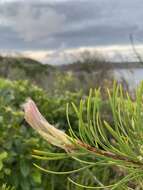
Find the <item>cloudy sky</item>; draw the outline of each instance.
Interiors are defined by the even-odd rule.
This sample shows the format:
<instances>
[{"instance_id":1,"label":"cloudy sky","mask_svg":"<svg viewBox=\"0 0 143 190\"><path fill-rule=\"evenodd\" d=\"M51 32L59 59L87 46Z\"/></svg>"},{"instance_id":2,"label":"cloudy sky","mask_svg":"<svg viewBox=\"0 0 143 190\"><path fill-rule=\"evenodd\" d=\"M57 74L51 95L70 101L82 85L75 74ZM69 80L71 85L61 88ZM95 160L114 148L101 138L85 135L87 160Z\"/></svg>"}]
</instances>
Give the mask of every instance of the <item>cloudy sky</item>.
<instances>
[{"instance_id":1,"label":"cloudy sky","mask_svg":"<svg viewBox=\"0 0 143 190\"><path fill-rule=\"evenodd\" d=\"M72 59L76 53L86 49L93 52L95 50L106 52L109 57L118 57L116 53L123 53L127 55L132 49L130 44L129 35L132 34L137 48L142 52L143 34L143 0L24 0L0 0L0 52L13 52L22 53L44 62L51 61L51 63L56 64Z\"/></svg>"}]
</instances>

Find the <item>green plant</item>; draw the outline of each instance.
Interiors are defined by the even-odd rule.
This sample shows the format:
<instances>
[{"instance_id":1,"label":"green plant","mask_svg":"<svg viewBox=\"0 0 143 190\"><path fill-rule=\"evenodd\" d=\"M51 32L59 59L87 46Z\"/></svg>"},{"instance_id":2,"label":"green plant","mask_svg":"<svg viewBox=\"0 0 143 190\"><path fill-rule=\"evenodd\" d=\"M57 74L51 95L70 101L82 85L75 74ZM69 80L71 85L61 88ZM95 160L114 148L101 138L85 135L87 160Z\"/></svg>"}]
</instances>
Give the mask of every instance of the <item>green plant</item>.
<instances>
[{"instance_id":1,"label":"green plant","mask_svg":"<svg viewBox=\"0 0 143 190\"><path fill-rule=\"evenodd\" d=\"M57 162L57 160L70 159L70 163L74 163L70 171L52 171L49 169L34 163L36 167L47 173L54 174L67 174L68 176L67 189L88 189L133 190L133 189L140 190L143 188L143 144L143 129L142 125L143 121L143 82L136 92L136 97L132 98L127 92L124 92L121 86L114 84L112 92L108 91L108 99L107 103L111 110L112 116L112 121L107 119L102 115L103 111L103 102L99 90L90 91L89 97L85 100L81 100L79 106L74 103L71 104L78 118L78 132L73 130L70 123L69 110L69 106L67 106L67 118L69 126L69 136L58 130L53 133L53 126L46 122L39 113L35 105L28 102L25 108L25 118L29 124L39 132L46 140L52 144L60 147L66 151L64 152L53 153L51 152L35 150L33 156L39 160L43 160L47 161L51 160ZM53 137L56 140L51 141Z\"/></svg>"},{"instance_id":2,"label":"green plant","mask_svg":"<svg viewBox=\"0 0 143 190\"><path fill-rule=\"evenodd\" d=\"M7 186L5 183L3 186L2 184L1 190L15 190L15 188L13 187Z\"/></svg>"},{"instance_id":3,"label":"green plant","mask_svg":"<svg viewBox=\"0 0 143 190\"><path fill-rule=\"evenodd\" d=\"M56 125L56 127L63 126L62 130L67 131L66 113L65 115L67 101L68 102L71 101L75 102L79 100L80 94L78 93L74 93L66 92L62 95L58 94L50 95L41 89L33 85L27 81L18 81L12 82L8 80L0 79L0 145L0 186L5 183L16 188L16 190L50 190L53 188L57 190L60 185L64 189L66 188L64 184L64 177L57 178L57 176L46 175L42 173L30 164L35 160L31 155L31 150L35 148L36 149L42 148L46 150L53 149L53 151L58 151L56 148L52 147L41 139L33 130L31 130L23 119L23 112L21 106L26 100L29 96L35 101L36 101L41 111L51 123ZM64 162L59 162L61 163L49 164L50 169L61 168ZM72 111L70 115L71 116L73 125L77 126L76 125L77 120ZM44 161L40 161L39 164L45 165ZM70 166L67 167L70 168Z\"/></svg>"}]
</instances>

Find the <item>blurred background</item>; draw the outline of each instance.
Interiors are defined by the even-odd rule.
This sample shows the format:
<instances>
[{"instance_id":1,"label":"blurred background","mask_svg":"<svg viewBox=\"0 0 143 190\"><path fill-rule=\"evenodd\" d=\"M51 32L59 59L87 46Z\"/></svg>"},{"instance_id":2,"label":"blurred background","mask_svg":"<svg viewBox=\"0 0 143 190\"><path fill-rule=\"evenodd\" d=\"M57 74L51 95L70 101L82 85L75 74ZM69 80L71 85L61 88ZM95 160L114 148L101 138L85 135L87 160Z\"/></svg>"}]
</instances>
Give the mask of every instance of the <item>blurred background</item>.
<instances>
[{"instance_id":1,"label":"blurred background","mask_svg":"<svg viewBox=\"0 0 143 190\"><path fill-rule=\"evenodd\" d=\"M123 78L134 87L143 79L142 74L142 53L143 49L142 40L143 35L142 10L143 6L141 0L134 1L124 0L117 1L111 0L108 1L104 0L77 0L40 0L42 1L32 0L27 1L21 0L0 0L0 7L0 74L2 77L9 78L13 80L22 79L27 79L39 85L44 89L49 90L55 87L53 83L63 77L71 78L75 80L72 84L68 85L71 89L76 90L97 86L99 81L101 82L108 75L107 72L113 72L114 77L119 80ZM96 73L100 73L97 78Z\"/></svg>"}]
</instances>

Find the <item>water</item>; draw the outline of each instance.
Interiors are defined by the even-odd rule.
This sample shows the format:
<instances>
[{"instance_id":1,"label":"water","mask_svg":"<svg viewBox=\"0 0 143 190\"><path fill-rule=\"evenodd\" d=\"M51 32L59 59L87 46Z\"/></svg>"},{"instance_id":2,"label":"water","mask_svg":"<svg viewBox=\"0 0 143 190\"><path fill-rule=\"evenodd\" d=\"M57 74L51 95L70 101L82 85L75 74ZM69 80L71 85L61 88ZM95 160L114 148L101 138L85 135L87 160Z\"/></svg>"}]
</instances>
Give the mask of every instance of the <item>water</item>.
<instances>
[{"instance_id":1,"label":"water","mask_svg":"<svg viewBox=\"0 0 143 190\"><path fill-rule=\"evenodd\" d=\"M114 71L115 74L118 79L123 77L129 84L130 87L133 88L137 87L137 86L143 79L143 69L130 69L132 70L126 69L118 69Z\"/></svg>"}]
</instances>

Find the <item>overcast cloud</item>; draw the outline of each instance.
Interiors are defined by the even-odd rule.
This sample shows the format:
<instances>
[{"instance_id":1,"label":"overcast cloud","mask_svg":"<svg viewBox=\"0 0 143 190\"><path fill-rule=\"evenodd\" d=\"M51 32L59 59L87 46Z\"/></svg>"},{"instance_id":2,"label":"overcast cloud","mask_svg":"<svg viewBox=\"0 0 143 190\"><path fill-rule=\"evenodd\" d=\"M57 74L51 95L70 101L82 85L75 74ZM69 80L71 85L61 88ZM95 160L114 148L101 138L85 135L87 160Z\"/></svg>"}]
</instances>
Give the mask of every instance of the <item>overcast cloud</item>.
<instances>
[{"instance_id":1,"label":"overcast cloud","mask_svg":"<svg viewBox=\"0 0 143 190\"><path fill-rule=\"evenodd\" d=\"M130 45L129 34L133 33L136 43L142 44L143 40L143 1L141 0L26 0L28 1L20 0L19 1L13 0L0 0L0 49L26 51L33 50L55 50L63 48L64 49L84 47L92 47L120 45Z\"/></svg>"}]
</instances>

